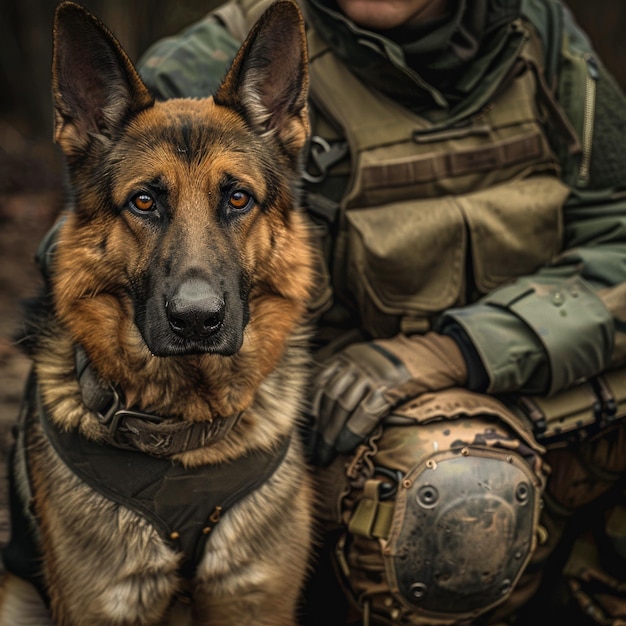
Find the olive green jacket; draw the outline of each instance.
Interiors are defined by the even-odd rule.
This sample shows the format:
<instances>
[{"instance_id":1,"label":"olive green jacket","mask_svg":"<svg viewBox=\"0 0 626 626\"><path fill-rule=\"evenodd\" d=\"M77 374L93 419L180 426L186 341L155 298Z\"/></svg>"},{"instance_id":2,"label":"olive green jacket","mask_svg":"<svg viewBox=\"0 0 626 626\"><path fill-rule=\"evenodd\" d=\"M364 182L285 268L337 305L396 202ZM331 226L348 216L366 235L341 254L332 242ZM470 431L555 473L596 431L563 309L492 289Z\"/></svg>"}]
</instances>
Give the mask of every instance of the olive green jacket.
<instances>
[{"instance_id":1,"label":"olive green jacket","mask_svg":"<svg viewBox=\"0 0 626 626\"><path fill-rule=\"evenodd\" d=\"M625 361L626 355L626 167L626 99L564 7L555 0L452 2L449 18L413 33L397 32L392 39L362 30L337 12L331 0L309 0L303 4L308 22L361 80L406 107L434 121L459 119L487 93L504 86L511 63L519 52L517 34L509 25L520 16L534 26L542 38L545 58L542 79L551 106L565 114L546 121L546 133L560 164L560 178L570 191L563 208L562 248L551 262L487 293L476 293L463 305L438 312L433 327L460 340L467 358L484 376L470 376L470 387L496 394L513 391L553 394ZM139 71L157 97L204 96L214 93L240 44L240 38L228 31L219 17L211 15L179 35L156 43L142 58ZM340 200L349 172L339 166L337 175L318 188L331 206ZM349 312L322 315L321 321L347 330L357 317Z\"/></svg>"}]
</instances>

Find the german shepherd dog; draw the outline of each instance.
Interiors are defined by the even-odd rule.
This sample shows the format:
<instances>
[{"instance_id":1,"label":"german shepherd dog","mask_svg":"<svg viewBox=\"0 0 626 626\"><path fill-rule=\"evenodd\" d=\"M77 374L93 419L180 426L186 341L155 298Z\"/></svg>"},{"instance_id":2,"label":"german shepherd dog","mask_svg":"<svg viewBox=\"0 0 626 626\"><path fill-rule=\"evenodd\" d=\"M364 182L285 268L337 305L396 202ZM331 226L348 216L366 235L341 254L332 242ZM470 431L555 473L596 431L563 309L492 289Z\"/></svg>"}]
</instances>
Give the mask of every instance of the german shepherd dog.
<instances>
[{"instance_id":1,"label":"german shepherd dog","mask_svg":"<svg viewBox=\"0 0 626 626\"><path fill-rule=\"evenodd\" d=\"M308 374L307 301L313 280L307 224L297 205L301 152L308 136L306 43L301 13L291 0L274 3L254 26L213 98L155 102L122 48L106 27L78 4L62 3L55 14L53 69L55 137L67 163L68 205L47 256L48 277L43 295L31 304L23 339L33 363L12 457L12 538L4 554L7 571L0 599L1 625L116 626L176 624L254 626L296 624L300 591L307 571L311 537L312 488L297 431Z\"/></svg>"}]
</instances>

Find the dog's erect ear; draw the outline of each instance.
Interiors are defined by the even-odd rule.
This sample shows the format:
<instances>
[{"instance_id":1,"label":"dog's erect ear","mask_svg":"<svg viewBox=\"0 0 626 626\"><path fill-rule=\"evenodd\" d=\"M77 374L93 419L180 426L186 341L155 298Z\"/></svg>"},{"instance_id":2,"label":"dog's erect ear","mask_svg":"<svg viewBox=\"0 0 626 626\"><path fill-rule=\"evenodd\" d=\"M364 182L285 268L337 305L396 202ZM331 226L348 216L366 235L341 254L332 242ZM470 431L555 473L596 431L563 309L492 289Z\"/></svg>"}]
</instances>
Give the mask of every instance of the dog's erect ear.
<instances>
[{"instance_id":1,"label":"dog's erect ear","mask_svg":"<svg viewBox=\"0 0 626 626\"><path fill-rule=\"evenodd\" d=\"M110 138L124 118L153 104L153 99L117 40L101 22L82 7L71 2L64 2L58 6L55 14L52 88L55 111L55 139L67 155L74 155L84 149L94 134Z\"/></svg>"},{"instance_id":2,"label":"dog's erect ear","mask_svg":"<svg viewBox=\"0 0 626 626\"><path fill-rule=\"evenodd\" d=\"M308 93L308 59L303 19L297 5L290 0L280 0L270 6L255 24L238 53L230 69L214 97L216 103L238 109L250 124L261 133L275 133L290 154L297 155L305 143L309 130L307 101Z\"/></svg>"}]
</instances>

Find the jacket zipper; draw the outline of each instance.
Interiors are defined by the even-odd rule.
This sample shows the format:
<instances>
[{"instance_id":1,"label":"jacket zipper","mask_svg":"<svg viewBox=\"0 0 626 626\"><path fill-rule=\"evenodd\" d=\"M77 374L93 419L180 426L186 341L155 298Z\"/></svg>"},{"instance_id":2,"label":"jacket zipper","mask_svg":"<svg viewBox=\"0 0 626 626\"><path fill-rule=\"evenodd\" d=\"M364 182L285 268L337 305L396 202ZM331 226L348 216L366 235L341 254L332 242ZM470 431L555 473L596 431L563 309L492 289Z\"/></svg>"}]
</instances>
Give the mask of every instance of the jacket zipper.
<instances>
[{"instance_id":1,"label":"jacket zipper","mask_svg":"<svg viewBox=\"0 0 626 626\"><path fill-rule=\"evenodd\" d=\"M590 174L590 168L595 114L597 83L599 76L598 66L594 57L587 53L583 58L587 68L587 73L585 81L585 96L583 118L582 136L581 140L582 144L582 155L578 173L579 183L585 185L589 184Z\"/></svg>"}]
</instances>

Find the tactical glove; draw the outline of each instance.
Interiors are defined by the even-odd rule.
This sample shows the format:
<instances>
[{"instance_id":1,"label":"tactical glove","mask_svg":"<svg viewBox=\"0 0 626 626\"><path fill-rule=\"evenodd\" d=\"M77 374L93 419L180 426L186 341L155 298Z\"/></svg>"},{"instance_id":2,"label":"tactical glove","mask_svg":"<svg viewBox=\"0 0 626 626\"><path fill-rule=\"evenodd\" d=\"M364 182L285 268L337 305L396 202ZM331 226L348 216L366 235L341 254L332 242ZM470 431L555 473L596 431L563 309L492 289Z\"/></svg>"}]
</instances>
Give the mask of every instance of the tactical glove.
<instances>
[{"instance_id":1,"label":"tactical glove","mask_svg":"<svg viewBox=\"0 0 626 626\"><path fill-rule=\"evenodd\" d=\"M318 465L327 465L339 453L350 452L370 434L391 409L426 392L464 385L467 379L467 368L457 343L450 337L430 332L425 335L406 336L402 334L390 339L352 344L323 363L314 379L311 399L314 422L309 444L312 462Z\"/></svg>"}]
</instances>

